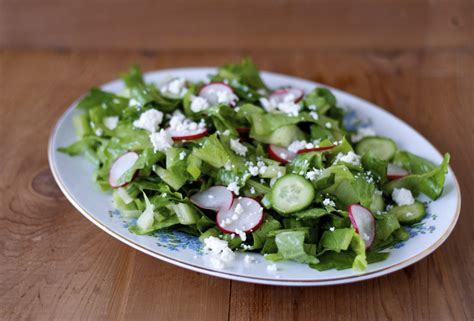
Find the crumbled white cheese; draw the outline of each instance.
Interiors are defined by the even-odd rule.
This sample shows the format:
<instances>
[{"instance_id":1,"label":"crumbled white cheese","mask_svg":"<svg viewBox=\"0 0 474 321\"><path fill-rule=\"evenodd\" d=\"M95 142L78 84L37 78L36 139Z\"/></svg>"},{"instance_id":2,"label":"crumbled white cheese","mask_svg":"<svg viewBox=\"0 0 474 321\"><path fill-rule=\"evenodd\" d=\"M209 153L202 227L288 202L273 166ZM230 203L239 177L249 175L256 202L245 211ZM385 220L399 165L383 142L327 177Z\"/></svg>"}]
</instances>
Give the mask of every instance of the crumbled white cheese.
<instances>
[{"instance_id":1,"label":"crumbled white cheese","mask_svg":"<svg viewBox=\"0 0 474 321\"><path fill-rule=\"evenodd\" d=\"M330 206L335 207L336 205L334 201L328 198L325 198L322 203L325 206Z\"/></svg>"},{"instance_id":2,"label":"crumbled white cheese","mask_svg":"<svg viewBox=\"0 0 474 321\"><path fill-rule=\"evenodd\" d=\"M244 260L245 264L249 265L250 264L254 263L256 260L253 256L249 255L245 255Z\"/></svg>"},{"instance_id":3,"label":"crumbled white cheese","mask_svg":"<svg viewBox=\"0 0 474 321\"><path fill-rule=\"evenodd\" d=\"M315 120L318 120L319 119L319 115L315 112L313 111L308 114Z\"/></svg>"},{"instance_id":4,"label":"crumbled white cheese","mask_svg":"<svg viewBox=\"0 0 474 321\"><path fill-rule=\"evenodd\" d=\"M330 129L331 127L332 129L332 124L330 122L326 122L325 125L325 127Z\"/></svg>"},{"instance_id":5,"label":"crumbled white cheese","mask_svg":"<svg viewBox=\"0 0 474 321\"><path fill-rule=\"evenodd\" d=\"M270 101L266 98L261 98L259 99L260 103L265 111L270 113L275 111L276 108L277 107L270 103Z\"/></svg>"},{"instance_id":6,"label":"crumbled white cheese","mask_svg":"<svg viewBox=\"0 0 474 321\"><path fill-rule=\"evenodd\" d=\"M335 163L342 162L343 162L354 165L355 166L360 166L360 156L351 151L346 154L338 153L336 156L336 158Z\"/></svg>"},{"instance_id":7,"label":"crumbled white cheese","mask_svg":"<svg viewBox=\"0 0 474 321\"><path fill-rule=\"evenodd\" d=\"M230 265L235 259L235 254L228 246L228 242L220 239L216 237L211 236L203 240L205 245L204 249L209 256L210 261L213 266L218 269L224 268Z\"/></svg>"},{"instance_id":8,"label":"crumbled white cheese","mask_svg":"<svg viewBox=\"0 0 474 321\"><path fill-rule=\"evenodd\" d=\"M410 190L403 188L399 189L395 188L392 193L392 199L396 202L398 206L409 205L413 204L415 201L412 194Z\"/></svg>"},{"instance_id":9,"label":"crumbled white cheese","mask_svg":"<svg viewBox=\"0 0 474 321\"><path fill-rule=\"evenodd\" d=\"M132 97L129 101L129 106L132 107L140 107L141 105L139 101L133 98Z\"/></svg>"},{"instance_id":10,"label":"crumbled white cheese","mask_svg":"<svg viewBox=\"0 0 474 321\"><path fill-rule=\"evenodd\" d=\"M250 192L252 195L256 194L256 191L254 187L252 187L250 188Z\"/></svg>"},{"instance_id":11,"label":"crumbled white cheese","mask_svg":"<svg viewBox=\"0 0 474 321\"><path fill-rule=\"evenodd\" d=\"M209 108L209 104L207 100L201 97L197 96L192 96L191 99L191 103L190 107L192 112L197 113Z\"/></svg>"},{"instance_id":12,"label":"crumbled white cheese","mask_svg":"<svg viewBox=\"0 0 474 321\"><path fill-rule=\"evenodd\" d=\"M352 141L354 142L358 142L362 140L363 138L376 135L375 131L370 127L361 127L360 129L359 127L356 133L352 135Z\"/></svg>"},{"instance_id":13,"label":"crumbled white cheese","mask_svg":"<svg viewBox=\"0 0 474 321\"><path fill-rule=\"evenodd\" d=\"M305 140L297 141L299 140L292 142L288 147L287 149L291 152L296 153L300 150L305 148L305 147L307 143Z\"/></svg>"},{"instance_id":14,"label":"crumbled white cheese","mask_svg":"<svg viewBox=\"0 0 474 321\"><path fill-rule=\"evenodd\" d=\"M103 130L102 128L98 128L95 130L95 134L98 136L102 136L103 134Z\"/></svg>"},{"instance_id":15,"label":"crumbled white cheese","mask_svg":"<svg viewBox=\"0 0 474 321\"><path fill-rule=\"evenodd\" d=\"M227 88L224 89L220 87L216 88L217 87L211 87L213 88L208 88L205 93L205 96L207 100L210 105L221 104L234 104L238 99L238 97L233 93L231 89Z\"/></svg>"},{"instance_id":16,"label":"crumbled white cheese","mask_svg":"<svg viewBox=\"0 0 474 321\"><path fill-rule=\"evenodd\" d=\"M162 112L155 109L149 109L141 114L138 120L133 121L133 126L139 128L147 130L150 132L154 133L163 120L163 114Z\"/></svg>"},{"instance_id":17,"label":"crumbled white cheese","mask_svg":"<svg viewBox=\"0 0 474 321\"><path fill-rule=\"evenodd\" d=\"M161 93L165 95L178 97L182 97L186 94L187 90L187 89L185 85L186 83L184 78L174 78L160 87L160 89Z\"/></svg>"},{"instance_id":18,"label":"crumbled white cheese","mask_svg":"<svg viewBox=\"0 0 474 321\"><path fill-rule=\"evenodd\" d=\"M180 135L184 135L203 130L205 129L205 123L204 119L197 123L185 117L185 116L180 110L176 110L173 114L169 122L169 130L175 133L179 133Z\"/></svg>"},{"instance_id":19,"label":"crumbled white cheese","mask_svg":"<svg viewBox=\"0 0 474 321\"><path fill-rule=\"evenodd\" d=\"M108 116L110 117L105 117L103 120L104 125L109 129L112 130L116 128L118 124L119 121L119 117L117 116Z\"/></svg>"},{"instance_id":20,"label":"crumbled white cheese","mask_svg":"<svg viewBox=\"0 0 474 321\"><path fill-rule=\"evenodd\" d=\"M271 98L270 99L264 98L260 98L260 102L265 111L270 112L279 111L287 114L291 116L298 116L301 108L301 104L295 103L297 97L292 93L288 93L282 98L277 99Z\"/></svg>"},{"instance_id":21,"label":"crumbled white cheese","mask_svg":"<svg viewBox=\"0 0 474 321\"><path fill-rule=\"evenodd\" d=\"M317 106L313 104L314 105L309 105L308 108L309 110L316 111L317 110Z\"/></svg>"},{"instance_id":22,"label":"crumbled white cheese","mask_svg":"<svg viewBox=\"0 0 474 321\"><path fill-rule=\"evenodd\" d=\"M248 148L244 145L240 143L238 139L231 139L230 142L230 146L233 151L238 155L243 156L245 156L248 151Z\"/></svg>"},{"instance_id":23,"label":"crumbled white cheese","mask_svg":"<svg viewBox=\"0 0 474 321\"><path fill-rule=\"evenodd\" d=\"M329 231L334 232L335 231L335 227L333 227L335 226L331 227L330 226Z\"/></svg>"},{"instance_id":24,"label":"crumbled white cheese","mask_svg":"<svg viewBox=\"0 0 474 321\"><path fill-rule=\"evenodd\" d=\"M173 143L173 141L170 135L166 130L162 129L158 132L154 132L150 134L149 138L153 146L155 152L160 151L165 151L171 147L172 147Z\"/></svg>"},{"instance_id":25,"label":"crumbled white cheese","mask_svg":"<svg viewBox=\"0 0 474 321\"><path fill-rule=\"evenodd\" d=\"M324 170L316 169L318 168L313 168L313 169L307 172L305 176L308 180L313 181L314 181L320 177L324 174Z\"/></svg>"},{"instance_id":26,"label":"crumbled white cheese","mask_svg":"<svg viewBox=\"0 0 474 321\"><path fill-rule=\"evenodd\" d=\"M291 116L298 116L300 111L301 107L300 105L292 101L288 102L282 102L277 105L277 108L281 111Z\"/></svg>"},{"instance_id":27,"label":"crumbled white cheese","mask_svg":"<svg viewBox=\"0 0 474 321\"><path fill-rule=\"evenodd\" d=\"M278 270L278 266L277 268L276 264L270 264L269 266L268 264L266 268L267 272L272 273L272 274L277 272Z\"/></svg>"},{"instance_id":28,"label":"crumbled white cheese","mask_svg":"<svg viewBox=\"0 0 474 321\"><path fill-rule=\"evenodd\" d=\"M224 164L224 169L227 170L231 170L232 168L232 164L230 160L228 161Z\"/></svg>"},{"instance_id":29,"label":"crumbled white cheese","mask_svg":"<svg viewBox=\"0 0 474 321\"><path fill-rule=\"evenodd\" d=\"M245 250L249 250L253 248L251 247L253 246L249 245L243 243L239 246Z\"/></svg>"},{"instance_id":30,"label":"crumbled white cheese","mask_svg":"<svg viewBox=\"0 0 474 321\"><path fill-rule=\"evenodd\" d=\"M187 155L185 151L182 151L179 155L179 159L182 160L184 160L185 159ZM211 196L213 195L208 195Z\"/></svg>"},{"instance_id":31,"label":"crumbled white cheese","mask_svg":"<svg viewBox=\"0 0 474 321\"><path fill-rule=\"evenodd\" d=\"M247 237L246 238L246 233L238 229L235 229L235 232L238 236L239 234L239 236L243 242L245 242Z\"/></svg>"},{"instance_id":32,"label":"crumbled white cheese","mask_svg":"<svg viewBox=\"0 0 474 321\"><path fill-rule=\"evenodd\" d=\"M236 195L240 195L239 194L240 187L237 184L236 182L232 182L228 184L227 189L232 192L236 194Z\"/></svg>"}]
</instances>

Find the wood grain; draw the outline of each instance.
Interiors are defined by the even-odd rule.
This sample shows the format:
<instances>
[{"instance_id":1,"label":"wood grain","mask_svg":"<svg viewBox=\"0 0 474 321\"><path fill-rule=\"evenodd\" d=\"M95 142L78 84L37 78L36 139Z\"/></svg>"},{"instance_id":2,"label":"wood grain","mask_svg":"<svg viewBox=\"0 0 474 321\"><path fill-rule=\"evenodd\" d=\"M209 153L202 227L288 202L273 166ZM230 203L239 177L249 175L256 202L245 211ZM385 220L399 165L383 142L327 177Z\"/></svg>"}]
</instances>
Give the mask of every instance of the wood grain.
<instances>
[{"instance_id":1,"label":"wood grain","mask_svg":"<svg viewBox=\"0 0 474 321\"><path fill-rule=\"evenodd\" d=\"M0 209L0 320L290 320L474 320L474 283L473 206L468 197L473 194L474 132L473 126L474 116L474 51L445 49L433 51L330 51L317 52L244 50L214 52L192 51L185 52L47 51L0 50ZM183 66L214 65L239 59L242 54L250 54L264 69L292 74L333 85L379 104L408 122L428 138L439 150L452 152L452 166L456 173L464 196L460 220L451 237L432 255L411 267L381 278L349 285L314 288L290 288L255 285L218 279L188 271L154 259L134 250L105 234L80 215L65 199L52 182L47 163L46 146L51 128L68 105L90 87L113 79L133 63L140 63L145 70Z\"/></svg>"},{"instance_id":2,"label":"wood grain","mask_svg":"<svg viewBox=\"0 0 474 321\"><path fill-rule=\"evenodd\" d=\"M11 48L31 48L136 49L173 50L182 49L201 50L282 49L286 50L331 49L349 48L354 49L367 49L474 48L474 2L470 0L403 0L393 1L365 0L361 1L321 0L316 1L304 0L228 0L224 1L208 0L193 1L179 0L170 1L160 0L83 0L79 1L67 0L0 0L0 47Z\"/></svg>"}]
</instances>

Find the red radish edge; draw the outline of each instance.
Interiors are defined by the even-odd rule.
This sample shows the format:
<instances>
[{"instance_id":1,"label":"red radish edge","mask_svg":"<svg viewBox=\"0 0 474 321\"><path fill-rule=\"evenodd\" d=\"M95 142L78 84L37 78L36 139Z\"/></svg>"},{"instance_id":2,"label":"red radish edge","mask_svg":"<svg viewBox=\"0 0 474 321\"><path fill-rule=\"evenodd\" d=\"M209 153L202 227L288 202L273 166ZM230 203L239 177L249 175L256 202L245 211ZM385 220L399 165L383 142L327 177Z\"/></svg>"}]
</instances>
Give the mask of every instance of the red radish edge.
<instances>
[{"instance_id":1,"label":"red radish edge","mask_svg":"<svg viewBox=\"0 0 474 321\"><path fill-rule=\"evenodd\" d=\"M198 139L208 135L208 131L207 128L205 128L203 129L198 131L194 131L195 133L183 135L177 135L171 131L169 131L169 132L172 137L173 141L177 141L192 140Z\"/></svg>"},{"instance_id":2,"label":"red radish edge","mask_svg":"<svg viewBox=\"0 0 474 321\"><path fill-rule=\"evenodd\" d=\"M296 157L296 154L290 151L283 147L275 146L277 145L270 144L267 151L269 155L272 159L282 163L285 164L292 160ZM281 154L282 152L287 154L287 157L282 157Z\"/></svg>"},{"instance_id":3,"label":"red radish edge","mask_svg":"<svg viewBox=\"0 0 474 321\"><path fill-rule=\"evenodd\" d=\"M126 152L120 156L115 159L109 171L109 175L108 179L109 185L113 188L117 188L122 187L128 185L128 181L122 184L118 184L117 181L121 176L133 166L140 156L135 152ZM135 178L137 173L135 173L132 180Z\"/></svg>"},{"instance_id":4,"label":"red radish edge","mask_svg":"<svg viewBox=\"0 0 474 321\"><path fill-rule=\"evenodd\" d=\"M218 227L223 233L228 234L237 234L236 229L245 233L249 233L255 231L263 223L264 219L264 215L263 208L257 200L247 197L240 197L235 199L232 205L232 207L226 210L221 210L217 213L216 218L216 223ZM226 226L222 226L223 219L230 218L235 214L235 208L239 203L243 207L243 211L237 219L228 225L233 225L233 227ZM253 221L245 223L245 219L250 219L248 218L253 218ZM253 212L249 212L249 207L254 207ZM254 217L250 217L252 214Z\"/></svg>"},{"instance_id":5,"label":"red radish edge","mask_svg":"<svg viewBox=\"0 0 474 321\"><path fill-rule=\"evenodd\" d=\"M206 93L204 92L209 89L209 88L217 85L219 86L223 86L227 88L230 92L234 93L234 90L227 84L223 82L212 82L210 83L205 85L199 90L198 95L199 96L200 96Z\"/></svg>"},{"instance_id":6,"label":"red radish edge","mask_svg":"<svg viewBox=\"0 0 474 321\"><path fill-rule=\"evenodd\" d=\"M192 203L201 208L206 209L217 211L224 209L230 209L234 202L234 196L232 192L228 190L225 186L212 186L202 192L197 193L191 196L190 199ZM210 194L213 197L209 197Z\"/></svg>"},{"instance_id":7,"label":"red radish edge","mask_svg":"<svg viewBox=\"0 0 474 321\"><path fill-rule=\"evenodd\" d=\"M241 134L246 134L250 132L250 128L236 128L237 132L239 132Z\"/></svg>"},{"instance_id":8,"label":"red radish edge","mask_svg":"<svg viewBox=\"0 0 474 321\"><path fill-rule=\"evenodd\" d=\"M297 153L300 154L311 152L320 152L328 150L330 150L336 147L335 145L330 145L332 146L321 147L307 148L299 150Z\"/></svg>"},{"instance_id":9,"label":"red radish edge","mask_svg":"<svg viewBox=\"0 0 474 321\"><path fill-rule=\"evenodd\" d=\"M364 207L359 204L351 204L348 208L349 218L356 231L362 238L365 244L365 247L368 248L371 246L375 238L375 230L376 232L375 224L375 220L370 210ZM361 224L365 223L361 220L368 220L370 225L368 227L366 221L364 226Z\"/></svg>"},{"instance_id":10,"label":"red radish edge","mask_svg":"<svg viewBox=\"0 0 474 321\"><path fill-rule=\"evenodd\" d=\"M402 178L405 176L406 176L410 173L409 172L402 168L394 164L390 163L388 164L387 173L387 178L390 180L394 180Z\"/></svg>"},{"instance_id":11,"label":"red radish edge","mask_svg":"<svg viewBox=\"0 0 474 321\"><path fill-rule=\"evenodd\" d=\"M281 88L283 89L278 89L273 91L270 95L270 99L273 96L277 96L284 95L289 93L293 93L298 92L294 101L296 103L300 101L304 96L304 91L300 89L296 88Z\"/></svg>"}]
</instances>

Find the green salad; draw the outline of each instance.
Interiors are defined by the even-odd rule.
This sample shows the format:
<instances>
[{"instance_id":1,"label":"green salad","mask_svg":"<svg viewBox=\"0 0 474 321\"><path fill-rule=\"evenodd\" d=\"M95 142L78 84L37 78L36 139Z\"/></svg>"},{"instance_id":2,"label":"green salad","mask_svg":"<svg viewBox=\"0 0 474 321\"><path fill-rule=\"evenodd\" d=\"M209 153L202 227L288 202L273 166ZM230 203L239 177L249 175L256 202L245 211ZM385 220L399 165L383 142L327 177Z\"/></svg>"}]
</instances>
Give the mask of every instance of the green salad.
<instances>
[{"instance_id":1,"label":"green salad","mask_svg":"<svg viewBox=\"0 0 474 321\"><path fill-rule=\"evenodd\" d=\"M369 126L348 132L343 126L344 109L340 108L330 90L320 87L307 92L295 87L267 88L251 59L244 59L240 63L224 65L202 82L194 82L178 77L169 77L158 83L145 83L138 66L122 76L126 88L119 95L95 88L77 104L77 109L84 111L73 120L78 136L77 142L58 150L72 156L83 155L96 165L94 179L104 191L112 191L114 204L129 223L129 231L138 234L151 234L160 229L178 230L201 238L216 268L223 268L234 263L235 252L259 252L269 261L291 260L307 264L316 270L349 269L364 270L368 264L386 259L389 254L386 249L410 237L406 227L421 221L426 216L426 205L414 198L423 194L434 200L441 196L448 167L449 153L438 166L421 157L399 149L392 139L378 136Z\"/></svg>"}]
</instances>

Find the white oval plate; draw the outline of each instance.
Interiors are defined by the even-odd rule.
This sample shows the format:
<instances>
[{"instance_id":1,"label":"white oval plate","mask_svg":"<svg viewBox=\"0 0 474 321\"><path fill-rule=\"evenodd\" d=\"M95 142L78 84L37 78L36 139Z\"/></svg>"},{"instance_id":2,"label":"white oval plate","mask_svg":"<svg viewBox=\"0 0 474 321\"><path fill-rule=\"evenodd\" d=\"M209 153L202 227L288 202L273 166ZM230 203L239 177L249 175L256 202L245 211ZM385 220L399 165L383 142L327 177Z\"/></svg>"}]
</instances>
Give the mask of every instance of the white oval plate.
<instances>
[{"instance_id":1,"label":"white oval plate","mask_svg":"<svg viewBox=\"0 0 474 321\"><path fill-rule=\"evenodd\" d=\"M337 284L354 282L373 278L399 270L420 260L432 252L445 241L455 226L460 210L460 190L453 171L449 169L443 194L440 199L429 204L427 216L419 227L410 229L411 238L391 249L388 260L369 265L365 273L357 273L350 269L341 271L331 270L320 272L305 265L294 262L277 262L277 272L267 271L268 262L261 255L252 254L256 259L256 263L244 264L244 254L239 254L235 264L230 268L219 270L213 268L202 250L201 242L195 237L183 233L165 231L157 233L153 236L138 236L128 231L126 222L122 221L118 211L113 208L110 193L101 192L93 180L93 166L83 157L70 157L57 151L58 147L69 145L77 139L72 124L72 117L78 113L73 103L59 120L51 135L49 145L49 161L52 172L61 190L78 211L100 228L114 237L136 249L167 262L192 270L215 276L241 281L264 284L295 286L308 286ZM413 152L439 164L442 159L441 154L420 134L400 119L378 107L366 101L331 87L340 105L352 110L345 122L350 126L370 123L378 134L393 138L400 148ZM146 73L145 78L146 82L159 82L170 76L181 76L193 81L204 80L208 74L215 72L216 68L179 68ZM262 71L262 79L272 88L289 85L308 91L321 84L289 76ZM120 79L101 86L105 90L118 93L124 87ZM353 122L357 118L363 122Z\"/></svg>"}]
</instances>

